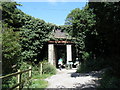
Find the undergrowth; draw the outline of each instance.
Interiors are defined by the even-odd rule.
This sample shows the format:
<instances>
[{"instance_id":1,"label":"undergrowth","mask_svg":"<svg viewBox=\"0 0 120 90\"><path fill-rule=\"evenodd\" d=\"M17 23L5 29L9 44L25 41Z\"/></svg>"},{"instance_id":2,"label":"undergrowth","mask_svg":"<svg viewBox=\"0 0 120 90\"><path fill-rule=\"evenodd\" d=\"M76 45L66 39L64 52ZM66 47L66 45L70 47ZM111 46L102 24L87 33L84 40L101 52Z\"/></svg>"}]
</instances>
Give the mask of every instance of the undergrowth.
<instances>
[{"instance_id":1,"label":"undergrowth","mask_svg":"<svg viewBox=\"0 0 120 90\"><path fill-rule=\"evenodd\" d=\"M41 76L40 69L40 64L38 66L34 66L32 70L32 77L30 81L29 79L29 81L25 83L23 88L29 88L27 89L32 88L46 88L48 86L48 82L43 79L45 79L55 74L56 74L56 68L50 64L46 61L44 61L39 63L43 63L42 64L42 74Z\"/></svg>"},{"instance_id":2,"label":"undergrowth","mask_svg":"<svg viewBox=\"0 0 120 90\"><path fill-rule=\"evenodd\" d=\"M115 76L114 74L113 76L113 70L112 69L108 69L103 75L101 80L100 81L100 87L99 85L98 90L103 90L103 88L106 89L119 89L120 90L120 78Z\"/></svg>"},{"instance_id":3,"label":"undergrowth","mask_svg":"<svg viewBox=\"0 0 120 90\"><path fill-rule=\"evenodd\" d=\"M102 69L106 69L105 73L102 74L101 79L99 82L100 84L100 86L96 88L99 90L108 89L106 90L111 89L111 90L115 89L119 89L120 90L120 77L117 76L113 73L115 72L114 69L111 68L108 63L110 63L106 61L108 60L105 61L105 60L101 58L97 58L99 59L93 60L89 59L89 60L84 61L84 63L80 63L82 64L78 67L77 72L81 73L85 73L93 71L98 71Z\"/></svg>"},{"instance_id":4,"label":"undergrowth","mask_svg":"<svg viewBox=\"0 0 120 90\"><path fill-rule=\"evenodd\" d=\"M49 74L45 74L41 75L37 75L32 77L32 79L25 83L24 88L28 88L26 89L33 88L46 88L48 86L48 82L44 80L46 78L52 76Z\"/></svg>"},{"instance_id":5,"label":"undergrowth","mask_svg":"<svg viewBox=\"0 0 120 90\"><path fill-rule=\"evenodd\" d=\"M97 71L105 68L108 67L107 63L104 59L100 58L93 60L92 59L88 59L83 62L85 63L81 63L77 70L77 72L82 73L90 72L93 71Z\"/></svg>"},{"instance_id":6,"label":"undergrowth","mask_svg":"<svg viewBox=\"0 0 120 90\"><path fill-rule=\"evenodd\" d=\"M36 64L32 65L26 62L22 62L20 68L21 71L27 70L31 65L32 67L32 78L26 82L24 83L23 88L29 88L27 89L32 88L46 88L48 84L48 82L43 79L50 77L52 75L56 74L56 68L50 64L46 61L42 61L44 62L39 62L43 64L42 68L43 70L42 69L42 74L41 76L40 69L40 64ZM11 78L7 78L3 80L2 87L2 88L6 89L4 88L10 88L17 84L17 77L9 77ZM28 78L29 74L28 76L28 73L23 73L21 77L22 80L20 81L22 81ZM5 84L4 82L5 80Z\"/></svg>"}]
</instances>

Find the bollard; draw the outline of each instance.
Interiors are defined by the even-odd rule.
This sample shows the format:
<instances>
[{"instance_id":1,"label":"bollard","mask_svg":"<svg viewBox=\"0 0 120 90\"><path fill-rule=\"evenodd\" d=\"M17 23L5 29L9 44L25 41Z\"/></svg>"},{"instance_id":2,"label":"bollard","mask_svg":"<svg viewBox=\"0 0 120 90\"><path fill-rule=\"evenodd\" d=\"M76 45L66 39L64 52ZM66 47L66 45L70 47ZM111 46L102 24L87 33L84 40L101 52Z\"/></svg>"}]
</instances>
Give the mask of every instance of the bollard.
<instances>
[{"instance_id":1,"label":"bollard","mask_svg":"<svg viewBox=\"0 0 120 90\"><path fill-rule=\"evenodd\" d=\"M29 73L29 78L31 78L32 74L32 70L30 70ZM31 65L29 68L30 69L32 69Z\"/></svg>"},{"instance_id":2,"label":"bollard","mask_svg":"<svg viewBox=\"0 0 120 90\"><path fill-rule=\"evenodd\" d=\"M42 75L42 63L40 63L40 75Z\"/></svg>"},{"instance_id":3,"label":"bollard","mask_svg":"<svg viewBox=\"0 0 120 90\"><path fill-rule=\"evenodd\" d=\"M17 77L17 79L18 83L17 81L18 85L21 81L21 74L18 74ZM20 90L20 85L16 88L19 90ZM17 71L20 72L20 70Z\"/></svg>"}]
</instances>

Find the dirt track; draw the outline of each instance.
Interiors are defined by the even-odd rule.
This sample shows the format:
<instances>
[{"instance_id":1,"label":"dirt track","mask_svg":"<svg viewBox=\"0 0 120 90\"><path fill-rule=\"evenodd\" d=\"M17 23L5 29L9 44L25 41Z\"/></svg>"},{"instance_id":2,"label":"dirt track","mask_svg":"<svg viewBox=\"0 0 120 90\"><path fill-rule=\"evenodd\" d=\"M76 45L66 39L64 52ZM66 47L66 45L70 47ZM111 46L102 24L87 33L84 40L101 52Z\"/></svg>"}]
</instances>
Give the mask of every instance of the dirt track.
<instances>
[{"instance_id":1,"label":"dirt track","mask_svg":"<svg viewBox=\"0 0 120 90\"><path fill-rule=\"evenodd\" d=\"M98 83L98 79L99 79L96 73L85 73L83 74L75 73L76 71L76 69L69 70L63 69L62 71L58 70L56 71L58 71L56 75L54 75L51 77L46 79L46 82L47 80L49 84L48 88L77 88L82 89L86 88L89 89L87 88L91 89L95 89L95 87L99 85Z\"/></svg>"}]
</instances>

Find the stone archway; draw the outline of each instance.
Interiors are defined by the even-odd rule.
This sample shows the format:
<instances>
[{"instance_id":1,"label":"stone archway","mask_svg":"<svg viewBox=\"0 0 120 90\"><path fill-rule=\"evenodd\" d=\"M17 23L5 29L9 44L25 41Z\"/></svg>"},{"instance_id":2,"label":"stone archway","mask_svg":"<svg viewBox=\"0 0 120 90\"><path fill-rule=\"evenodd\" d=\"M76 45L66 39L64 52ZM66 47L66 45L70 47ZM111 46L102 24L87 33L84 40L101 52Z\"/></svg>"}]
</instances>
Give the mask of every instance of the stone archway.
<instances>
[{"instance_id":1,"label":"stone archway","mask_svg":"<svg viewBox=\"0 0 120 90\"><path fill-rule=\"evenodd\" d=\"M65 65L67 60L66 46L67 45L61 44L54 44L55 52L55 57L56 61L55 59L57 69L58 67L58 61L61 57L63 61L63 65Z\"/></svg>"},{"instance_id":2,"label":"stone archway","mask_svg":"<svg viewBox=\"0 0 120 90\"><path fill-rule=\"evenodd\" d=\"M71 62L72 60L72 45L73 43L69 41L49 41L48 44L48 62L51 64L56 66L56 52L55 45L65 45L66 47L66 51L67 59L66 64L68 64L70 60Z\"/></svg>"}]
</instances>

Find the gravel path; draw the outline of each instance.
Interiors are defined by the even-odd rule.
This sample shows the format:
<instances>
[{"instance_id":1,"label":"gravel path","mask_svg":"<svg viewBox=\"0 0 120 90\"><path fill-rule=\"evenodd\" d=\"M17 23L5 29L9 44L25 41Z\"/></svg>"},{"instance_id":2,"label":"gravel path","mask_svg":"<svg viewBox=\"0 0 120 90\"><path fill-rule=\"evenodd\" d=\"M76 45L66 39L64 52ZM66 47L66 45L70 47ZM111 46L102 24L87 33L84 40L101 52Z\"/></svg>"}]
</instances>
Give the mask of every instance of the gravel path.
<instances>
[{"instance_id":1,"label":"gravel path","mask_svg":"<svg viewBox=\"0 0 120 90\"><path fill-rule=\"evenodd\" d=\"M76 69L69 70L63 69L64 70L59 71L61 70L56 70L58 71L57 74L50 77L44 80L48 81L49 85L47 88L76 88L83 89L87 88L88 90L88 88L94 90L92 89L96 89L94 88L99 85L98 83L99 77L98 79L99 73L94 72L90 73L78 74L80 73L75 73L76 71Z\"/></svg>"}]
</instances>

